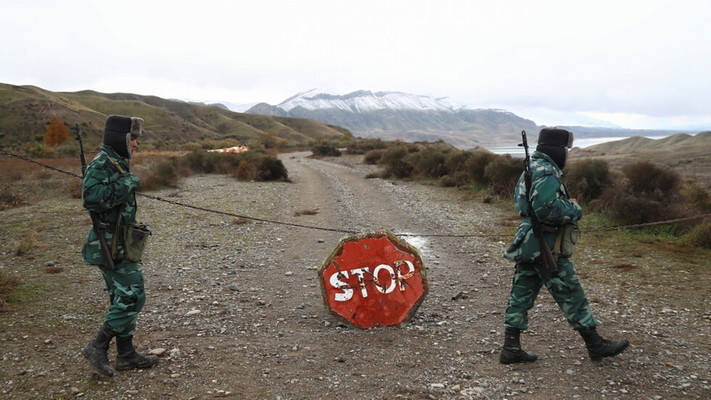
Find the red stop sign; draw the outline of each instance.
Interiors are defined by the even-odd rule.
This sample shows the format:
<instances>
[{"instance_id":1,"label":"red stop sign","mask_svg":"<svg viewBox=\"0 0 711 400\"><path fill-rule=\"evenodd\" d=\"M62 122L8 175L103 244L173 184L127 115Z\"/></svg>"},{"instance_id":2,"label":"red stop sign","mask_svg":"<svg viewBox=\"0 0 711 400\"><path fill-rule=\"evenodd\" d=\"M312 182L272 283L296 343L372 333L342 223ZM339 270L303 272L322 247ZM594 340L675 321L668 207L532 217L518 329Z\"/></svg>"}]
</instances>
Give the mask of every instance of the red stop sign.
<instances>
[{"instance_id":1,"label":"red stop sign","mask_svg":"<svg viewBox=\"0 0 711 400\"><path fill-rule=\"evenodd\" d=\"M318 270L322 291L326 305L334 314L361 329L365 329L378 326L396 325L409 320L422 302L428 290L428 286L423 262L417 249L386 231L360 234L344 238L325 261Z\"/></svg>"}]
</instances>

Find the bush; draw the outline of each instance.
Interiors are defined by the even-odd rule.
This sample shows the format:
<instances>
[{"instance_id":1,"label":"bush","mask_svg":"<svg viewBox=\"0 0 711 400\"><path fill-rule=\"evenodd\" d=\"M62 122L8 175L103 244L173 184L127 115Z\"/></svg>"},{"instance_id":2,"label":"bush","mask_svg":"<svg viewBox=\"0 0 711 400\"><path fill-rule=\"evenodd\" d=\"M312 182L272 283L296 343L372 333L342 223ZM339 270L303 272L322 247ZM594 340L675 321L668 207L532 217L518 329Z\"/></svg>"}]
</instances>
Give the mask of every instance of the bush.
<instances>
[{"instance_id":1,"label":"bush","mask_svg":"<svg viewBox=\"0 0 711 400\"><path fill-rule=\"evenodd\" d=\"M201 173L215 173L231 175L240 180L255 180L260 181L281 180L288 181L288 173L282 162L275 157L260 151L253 151L255 150L236 154L213 152L196 151L188 154L178 162L178 167L186 167L194 172Z\"/></svg>"},{"instance_id":2,"label":"bush","mask_svg":"<svg viewBox=\"0 0 711 400\"><path fill-rule=\"evenodd\" d=\"M18 207L22 205L27 204L25 200L19 195L16 192L12 185L6 183L0 180L0 211L7 209Z\"/></svg>"},{"instance_id":3,"label":"bush","mask_svg":"<svg viewBox=\"0 0 711 400\"><path fill-rule=\"evenodd\" d=\"M409 163L405 161L405 157L408 153L407 148L400 146L396 146L387 150L383 155L379 163L379 164L384 166L384 177L393 176L399 179L407 178L412 175L413 167Z\"/></svg>"},{"instance_id":4,"label":"bush","mask_svg":"<svg viewBox=\"0 0 711 400\"><path fill-rule=\"evenodd\" d=\"M611 183L611 176L608 163L602 160L586 159L577 162L568 166L566 173L566 181L571 196L581 202L587 203L600 197L603 192Z\"/></svg>"},{"instance_id":5,"label":"bush","mask_svg":"<svg viewBox=\"0 0 711 400\"><path fill-rule=\"evenodd\" d=\"M662 169L647 161L636 163L623 168L626 180L608 188L600 197L595 206L605 214L621 222L631 224L645 223L682 217L683 206L679 200L679 194L678 190L680 182L679 176L672 171Z\"/></svg>"},{"instance_id":6,"label":"bush","mask_svg":"<svg viewBox=\"0 0 711 400\"><path fill-rule=\"evenodd\" d=\"M263 181L272 181L277 180L288 181L288 173L285 167L281 161L274 157L265 155L260 158L258 174L258 180Z\"/></svg>"},{"instance_id":7,"label":"bush","mask_svg":"<svg viewBox=\"0 0 711 400\"><path fill-rule=\"evenodd\" d=\"M47 145L43 143L36 143L26 148L28 152L31 156L36 157L45 158L54 156L56 152L56 148Z\"/></svg>"},{"instance_id":8,"label":"bush","mask_svg":"<svg viewBox=\"0 0 711 400\"><path fill-rule=\"evenodd\" d=\"M711 221L708 220L703 223L696 226L692 231L687 234L681 239L680 244L688 246L698 247L707 249L711 249Z\"/></svg>"},{"instance_id":9,"label":"bush","mask_svg":"<svg viewBox=\"0 0 711 400\"><path fill-rule=\"evenodd\" d=\"M681 195L691 212L711 213L711 198L708 191L704 188L692 183L691 183L684 186L680 193Z\"/></svg>"},{"instance_id":10,"label":"bush","mask_svg":"<svg viewBox=\"0 0 711 400\"><path fill-rule=\"evenodd\" d=\"M0 312L7 311L7 304L12 301L13 294L16 289L21 283L19 279L4 272L0 271Z\"/></svg>"},{"instance_id":11,"label":"bush","mask_svg":"<svg viewBox=\"0 0 711 400\"><path fill-rule=\"evenodd\" d=\"M469 183L484 185L489 183L485 175L486 169L489 164L496 159L503 156L498 156L492 153L481 151L475 151L471 153L471 157L467 158L464 164L463 176L467 181ZM518 160L519 164L519 170L524 169L520 160Z\"/></svg>"},{"instance_id":12,"label":"bush","mask_svg":"<svg viewBox=\"0 0 711 400\"><path fill-rule=\"evenodd\" d=\"M174 188L178 186L178 175L176 170L175 163L171 160L163 160L156 164L151 171L148 177L142 181L140 187L144 190L151 190L165 188Z\"/></svg>"},{"instance_id":13,"label":"bush","mask_svg":"<svg viewBox=\"0 0 711 400\"><path fill-rule=\"evenodd\" d=\"M336 157L341 156L341 151L333 144L320 143L311 147L312 154L317 157L322 156L334 156Z\"/></svg>"},{"instance_id":14,"label":"bush","mask_svg":"<svg viewBox=\"0 0 711 400\"><path fill-rule=\"evenodd\" d=\"M628 224L637 224L657 221L669 218L676 218L676 213L671 213L667 206L660 201L647 197L638 197L629 191L629 187L625 184L620 184L607 189L596 203L596 208L604 214L618 221Z\"/></svg>"},{"instance_id":15,"label":"bush","mask_svg":"<svg viewBox=\"0 0 711 400\"><path fill-rule=\"evenodd\" d=\"M433 178L439 178L447 173L445 165L446 156L444 152L432 149L427 149L411 154L407 159L413 170L413 174L424 177Z\"/></svg>"},{"instance_id":16,"label":"bush","mask_svg":"<svg viewBox=\"0 0 711 400\"><path fill-rule=\"evenodd\" d=\"M484 177L494 194L503 197L512 197L515 186L523 170L523 166L520 159L513 158L509 155L505 156L498 156L484 168Z\"/></svg>"},{"instance_id":17,"label":"bush","mask_svg":"<svg viewBox=\"0 0 711 400\"><path fill-rule=\"evenodd\" d=\"M252 181L257 179L258 173L257 168L253 164L246 160L242 160L238 166L236 171L234 175L236 179L244 181Z\"/></svg>"},{"instance_id":18,"label":"bush","mask_svg":"<svg viewBox=\"0 0 711 400\"><path fill-rule=\"evenodd\" d=\"M680 184L680 178L677 173L669 169L664 169L660 168L648 161L644 161L629 165L623 168L624 173L628 179L630 190L642 196L652 196L658 199L668 198L677 195Z\"/></svg>"},{"instance_id":19,"label":"bush","mask_svg":"<svg viewBox=\"0 0 711 400\"><path fill-rule=\"evenodd\" d=\"M365 154L363 160L364 163L370 165L374 165L378 163L381 159L384 153L382 150L371 150Z\"/></svg>"},{"instance_id":20,"label":"bush","mask_svg":"<svg viewBox=\"0 0 711 400\"><path fill-rule=\"evenodd\" d=\"M381 150L386 148L386 144L379 137L374 139L362 139L351 141L346 149L346 153L351 154L365 154L371 151L376 150Z\"/></svg>"}]
</instances>

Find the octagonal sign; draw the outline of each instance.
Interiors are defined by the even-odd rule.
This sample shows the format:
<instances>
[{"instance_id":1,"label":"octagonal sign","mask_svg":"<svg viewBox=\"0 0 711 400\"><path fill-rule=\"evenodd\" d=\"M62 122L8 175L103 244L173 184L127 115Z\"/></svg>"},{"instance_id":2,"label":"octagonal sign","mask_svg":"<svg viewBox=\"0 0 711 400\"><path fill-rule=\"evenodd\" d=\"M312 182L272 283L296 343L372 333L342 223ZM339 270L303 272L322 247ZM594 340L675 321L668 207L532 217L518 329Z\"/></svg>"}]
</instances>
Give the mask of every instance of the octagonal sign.
<instances>
[{"instance_id":1,"label":"octagonal sign","mask_svg":"<svg viewBox=\"0 0 711 400\"><path fill-rule=\"evenodd\" d=\"M386 231L377 231L370 233L363 233L343 238L318 270L324 301L332 313L356 327L362 329L380 326L396 325L410 320L428 292L428 287L424 265L418 250L406 242Z\"/></svg>"}]
</instances>

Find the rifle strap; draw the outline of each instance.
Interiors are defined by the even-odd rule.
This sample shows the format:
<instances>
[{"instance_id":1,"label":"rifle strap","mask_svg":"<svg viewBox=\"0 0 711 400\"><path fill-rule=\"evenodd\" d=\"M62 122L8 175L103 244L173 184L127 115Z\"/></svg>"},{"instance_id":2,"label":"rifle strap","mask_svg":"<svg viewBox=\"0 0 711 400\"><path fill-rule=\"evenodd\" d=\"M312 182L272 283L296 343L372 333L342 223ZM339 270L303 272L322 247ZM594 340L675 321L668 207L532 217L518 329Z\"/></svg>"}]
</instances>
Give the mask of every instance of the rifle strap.
<instances>
[{"instance_id":1,"label":"rifle strap","mask_svg":"<svg viewBox=\"0 0 711 400\"><path fill-rule=\"evenodd\" d=\"M107 157L107 158L118 170L121 174L124 174L126 171L118 162L110 157Z\"/></svg>"}]
</instances>

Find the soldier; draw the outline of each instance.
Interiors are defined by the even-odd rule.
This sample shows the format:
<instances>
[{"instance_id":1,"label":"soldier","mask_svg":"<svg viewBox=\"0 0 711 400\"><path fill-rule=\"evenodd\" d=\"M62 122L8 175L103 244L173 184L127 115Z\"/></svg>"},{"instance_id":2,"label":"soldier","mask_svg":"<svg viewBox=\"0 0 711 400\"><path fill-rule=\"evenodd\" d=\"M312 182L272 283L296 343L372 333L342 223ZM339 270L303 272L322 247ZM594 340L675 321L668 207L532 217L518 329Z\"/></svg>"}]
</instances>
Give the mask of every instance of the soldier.
<instances>
[{"instance_id":1,"label":"soldier","mask_svg":"<svg viewBox=\"0 0 711 400\"><path fill-rule=\"evenodd\" d=\"M583 213L577 202L569 197L563 182L563 169L567 160L568 148L572 148L573 134L567 130L555 128L543 128L539 135L537 148L531 157L530 199L528 194L523 173L517 185L514 196L515 208L523 218L512 243L503 256L516 263L510 296L505 314L505 339L500 355L500 362L504 364L537 361L537 356L520 349L520 331L528 329L528 311L532 308L542 285L546 287L562 311L571 327L579 332L585 342L590 358L595 361L622 353L630 343L626 340L606 340L600 337L596 330L598 323L593 317L588 300L579 281L570 258L573 253L578 233L577 224ZM542 226L543 235L557 260L550 268L541 261L542 252L540 242L533 231L531 217L533 212Z\"/></svg>"},{"instance_id":2,"label":"soldier","mask_svg":"<svg viewBox=\"0 0 711 400\"><path fill-rule=\"evenodd\" d=\"M97 336L84 347L83 354L100 373L107 376L113 376L114 370L108 360L107 352L112 338L116 336L117 354L115 366L117 370L125 370L151 367L157 363L158 357L154 355L144 356L137 353L132 343L137 317L145 302L144 282L140 264L140 251L136 255L130 228L135 225L137 209L135 191L139 184L139 178L129 171L129 160L138 147L138 139L143 133L141 118L111 115L106 120L102 147L86 170L82 186L83 206L108 228L99 232L108 242L114 269L109 269L103 257L95 226L90 229L82 249L84 263L99 266L107 287L111 303Z\"/></svg>"}]
</instances>

